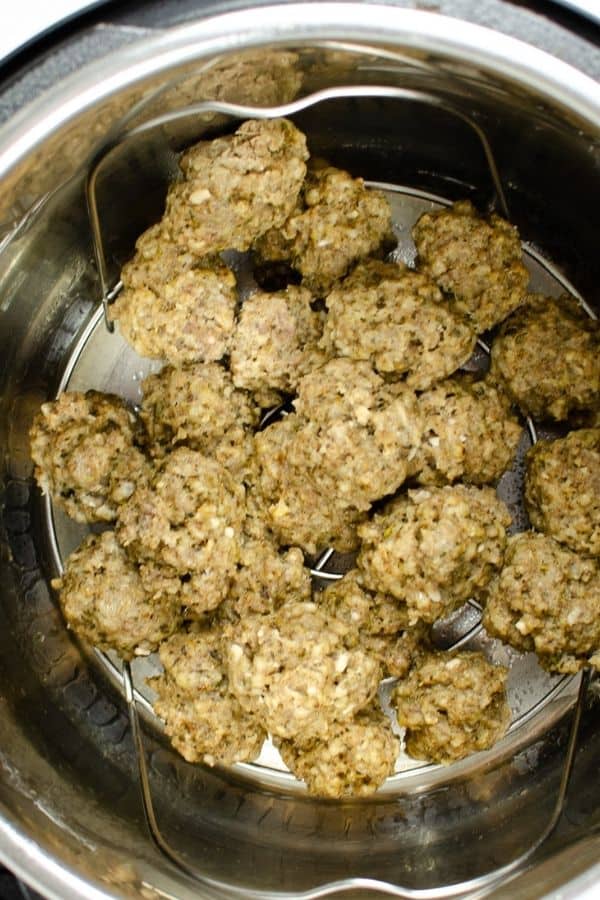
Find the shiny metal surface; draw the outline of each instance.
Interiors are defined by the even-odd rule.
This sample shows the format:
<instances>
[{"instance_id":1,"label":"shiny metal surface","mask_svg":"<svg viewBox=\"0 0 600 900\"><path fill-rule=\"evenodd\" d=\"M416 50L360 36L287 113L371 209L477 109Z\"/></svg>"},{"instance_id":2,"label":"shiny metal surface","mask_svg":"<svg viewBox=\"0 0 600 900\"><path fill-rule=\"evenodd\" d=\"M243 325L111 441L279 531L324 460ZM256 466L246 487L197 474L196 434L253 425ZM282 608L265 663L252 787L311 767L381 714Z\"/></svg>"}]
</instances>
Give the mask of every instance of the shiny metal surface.
<instances>
[{"instance_id":1,"label":"shiny metal surface","mask_svg":"<svg viewBox=\"0 0 600 900\"><path fill-rule=\"evenodd\" d=\"M518 43L472 26L428 14L373 6L317 3L230 14L143 41L77 74L44 100L16 117L0 134L0 215L4 240L0 248L0 342L3 514L0 625L0 855L26 879L52 897L215 897L333 891L335 883L350 877L362 897L375 879L417 890L462 892L468 881L509 862L544 833L560 782L572 697L566 697L550 727L532 720L522 747L505 757L461 763L433 782L413 777L399 793L370 801L341 804L307 800L290 792L261 788L242 774L188 766L150 728L146 748L153 794L164 834L207 879L201 890L164 860L148 839L138 794L135 751L123 698L104 668L65 630L47 585L53 566L41 502L32 487L26 433L32 414L42 400L54 394L83 333L97 313L101 297L85 205L84 180L90 158L107 137L179 106L178 86L217 55L274 42L297 48L305 74L304 92L352 84L378 84L431 92L472 115L489 136L513 219L534 252L551 259L568 281L597 309L600 261L597 257L600 112L596 85L576 71ZM453 198L467 195L484 208L494 197L480 147L464 125L444 115L387 99L345 99L299 113L296 120L309 134L315 151L369 178ZM130 252L136 235L160 213L160 197L175 165L175 151L190 140L226 127L225 118L182 122L143 135L114 158L97 185L111 281ZM587 847L598 821L597 753L600 741L597 693L593 685L584 712L566 816L543 853L563 855L565 873L576 872L577 846Z\"/></svg>"}]
</instances>

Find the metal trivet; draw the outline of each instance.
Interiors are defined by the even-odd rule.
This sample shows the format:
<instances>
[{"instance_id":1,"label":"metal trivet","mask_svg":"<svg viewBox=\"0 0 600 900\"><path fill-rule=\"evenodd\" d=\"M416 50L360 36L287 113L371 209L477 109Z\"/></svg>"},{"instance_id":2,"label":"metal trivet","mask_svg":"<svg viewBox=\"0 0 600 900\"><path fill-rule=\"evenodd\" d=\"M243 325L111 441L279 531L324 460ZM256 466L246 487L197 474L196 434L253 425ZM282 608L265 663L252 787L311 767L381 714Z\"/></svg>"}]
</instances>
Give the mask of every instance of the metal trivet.
<instances>
[{"instance_id":1,"label":"metal trivet","mask_svg":"<svg viewBox=\"0 0 600 900\"><path fill-rule=\"evenodd\" d=\"M424 91L385 86L361 85L330 88L318 91L281 106L264 108L214 101L200 102L153 118L139 125L124 129L102 146L93 159L86 182L87 202L100 284L104 325L111 334L115 328L109 316L109 306L122 288L122 282L110 283L97 200L97 180L103 164L116 148L129 140L178 119L209 113L219 113L238 119L268 119L289 116L328 100L366 98L390 99L419 102L449 113L464 122L477 136L487 163L498 207L506 218L511 218L490 143L484 131L474 120L445 100ZM551 817L542 833L529 847L510 862L472 880L430 889L415 889L369 878L353 877L325 884L293 895L301 900L311 900L351 890L369 891L412 900L436 900L469 891L474 898L484 897L502 881L519 870L554 832L562 815L576 753L579 728L591 674L589 668L582 671L576 703L573 710L559 787ZM187 862L163 836L155 812L138 705L142 698L135 689L129 663L123 663L121 678L128 709L137 760L142 804L152 840L162 854L196 882L210 888L225 890L230 894L254 900L276 900L290 896L288 892L247 890L206 877ZM335 551L325 550L310 570L315 578L332 581L342 577L340 573L324 569ZM481 626L476 618L474 627L453 646L459 646ZM537 440L535 424L528 418L527 424L532 443ZM97 651L109 667L115 669L114 664L105 654ZM480 341L481 348L489 354L489 348ZM68 382L68 373L64 374L62 385ZM472 602L473 608L480 613L479 605Z\"/></svg>"}]
</instances>

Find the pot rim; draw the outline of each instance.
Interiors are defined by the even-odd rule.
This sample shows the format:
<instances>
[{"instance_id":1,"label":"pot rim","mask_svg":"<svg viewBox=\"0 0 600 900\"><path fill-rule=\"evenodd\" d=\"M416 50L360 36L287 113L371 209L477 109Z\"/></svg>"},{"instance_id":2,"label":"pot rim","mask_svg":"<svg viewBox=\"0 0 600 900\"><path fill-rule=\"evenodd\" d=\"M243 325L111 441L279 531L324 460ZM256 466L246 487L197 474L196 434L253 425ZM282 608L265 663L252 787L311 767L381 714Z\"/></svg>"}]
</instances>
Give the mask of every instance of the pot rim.
<instances>
[{"instance_id":1,"label":"pot rim","mask_svg":"<svg viewBox=\"0 0 600 900\"><path fill-rule=\"evenodd\" d=\"M600 93L596 82L573 67L520 40L496 32L488 28L434 13L390 6L383 4L315 2L269 5L253 10L246 9L214 16L147 37L112 52L72 74L15 115L0 128L0 178L5 178L46 140L76 116L126 87L174 66L230 51L247 49L267 43L292 47L308 41L341 41L381 45L401 44L405 48L441 54L457 63L467 58L472 65L532 89L540 98L569 111L596 134L600 135ZM86 877L55 859L48 850L33 841L5 808L0 817L0 858L27 882L57 900L115 897L110 888L94 886Z\"/></svg>"},{"instance_id":2,"label":"pot rim","mask_svg":"<svg viewBox=\"0 0 600 900\"><path fill-rule=\"evenodd\" d=\"M442 54L455 61L469 60L471 64L534 90L541 99L563 107L600 133L600 97L596 81L570 65L523 41L465 21L431 12L399 8L382 4L312 2L261 6L260 11L247 9L209 17L200 21L175 27L155 36L146 37L115 51L71 74L19 112L0 129L0 178L4 177L53 133L79 114L125 87L177 65L230 51L249 49L266 43L291 46L308 41L341 41L385 45L402 41L403 48Z\"/></svg>"}]
</instances>

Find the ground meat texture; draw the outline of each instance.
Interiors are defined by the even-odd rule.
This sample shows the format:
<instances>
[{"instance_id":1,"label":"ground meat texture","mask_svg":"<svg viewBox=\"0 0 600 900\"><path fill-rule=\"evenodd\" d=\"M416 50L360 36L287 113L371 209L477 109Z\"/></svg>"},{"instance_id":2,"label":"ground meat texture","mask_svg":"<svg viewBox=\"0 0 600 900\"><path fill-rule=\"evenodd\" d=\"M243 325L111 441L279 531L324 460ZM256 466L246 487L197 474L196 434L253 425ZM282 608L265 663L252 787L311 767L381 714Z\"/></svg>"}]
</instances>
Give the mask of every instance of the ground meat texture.
<instances>
[{"instance_id":1,"label":"ground meat texture","mask_svg":"<svg viewBox=\"0 0 600 900\"><path fill-rule=\"evenodd\" d=\"M60 604L67 623L81 637L103 650L114 650L124 659L130 659L137 655L146 655L156 650L159 644L180 626L181 612L177 602L157 602L145 591L138 570L118 544L113 532L107 531L99 535L90 535L68 559L64 575L51 583L60 593Z\"/></svg>"},{"instance_id":2,"label":"ground meat texture","mask_svg":"<svg viewBox=\"0 0 600 900\"><path fill-rule=\"evenodd\" d=\"M281 227L293 209L306 173L305 161L308 156L305 137L292 123L284 119L246 121L231 135L198 143L187 151L179 162L184 174L184 180L175 184L169 191L164 222L178 245L197 255L213 254L228 249L244 251L261 235L271 228Z\"/></svg>"},{"instance_id":3,"label":"ground meat texture","mask_svg":"<svg viewBox=\"0 0 600 900\"><path fill-rule=\"evenodd\" d=\"M409 626L409 617L407 607L393 597L380 593L372 593L363 586L360 571L351 569L344 577L330 585L324 591L315 593L315 601L330 614L349 622L359 630L361 642L365 649L380 661L384 676L402 677L408 672L418 654L422 651L428 640L428 628L420 624Z\"/></svg>"},{"instance_id":4,"label":"ground meat texture","mask_svg":"<svg viewBox=\"0 0 600 900\"><path fill-rule=\"evenodd\" d=\"M590 319L574 298L564 296L558 300L534 294L525 306L510 317L501 330L492 347L491 375L499 382L513 402L527 415L540 419L566 420L572 413L600 406L600 332L597 324Z\"/></svg>"},{"instance_id":5,"label":"ground meat texture","mask_svg":"<svg viewBox=\"0 0 600 900\"><path fill-rule=\"evenodd\" d=\"M509 540L503 569L490 585L483 622L488 633L505 641L520 651L536 651L542 666L551 671L572 674L590 663L600 670L600 571L596 560L582 558L546 535L527 532L514 536Z\"/></svg>"},{"instance_id":6,"label":"ground meat texture","mask_svg":"<svg viewBox=\"0 0 600 900\"><path fill-rule=\"evenodd\" d=\"M43 492L48 493L75 520L81 522L114 522L119 504L133 493L137 481L144 473L146 464L143 455L133 446L138 434L135 418L121 399L113 395L89 391L87 393L65 392L56 400L43 404L32 425L30 433L31 456L35 465L35 477Z\"/></svg>"},{"instance_id":7,"label":"ground meat texture","mask_svg":"<svg viewBox=\"0 0 600 900\"><path fill-rule=\"evenodd\" d=\"M453 296L453 307L470 319L478 332L486 331L502 321L524 301L530 275L523 263L521 245L517 229L497 215L490 216L488 220L481 218L469 201L460 201L450 208L422 215L412 231L417 250L419 266L447 293Z\"/></svg>"},{"instance_id":8,"label":"ground meat texture","mask_svg":"<svg viewBox=\"0 0 600 900\"><path fill-rule=\"evenodd\" d=\"M325 740L333 723L350 719L370 703L376 693L381 674L379 664L359 646L358 632L346 622L327 615L313 603L287 603L269 616L248 617L235 627L228 645L228 671L231 689L243 707L257 715L270 733L277 737L309 740L314 736Z\"/></svg>"},{"instance_id":9,"label":"ground meat texture","mask_svg":"<svg viewBox=\"0 0 600 900\"><path fill-rule=\"evenodd\" d=\"M111 318L118 321L120 330L126 341L143 357L166 360L176 365L199 361L212 361L220 359L228 350L233 330L237 297L235 276L227 267L221 264L208 265L202 263L185 271L173 270L169 277L155 289L148 287L125 287L109 310Z\"/></svg>"},{"instance_id":10,"label":"ground meat texture","mask_svg":"<svg viewBox=\"0 0 600 900\"><path fill-rule=\"evenodd\" d=\"M533 526L583 555L600 556L600 428L573 431L564 438L553 441L541 441L528 451L525 487L525 501L530 520Z\"/></svg>"},{"instance_id":11,"label":"ground meat texture","mask_svg":"<svg viewBox=\"0 0 600 900\"><path fill-rule=\"evenodd\" d=\"M178 368L167 366L158 374L149 376L142 384L144 395L140 415L145 425L151 451L160 456L168 448L182 444L215 458L235 476L243 475L249 466L254 450L251 432L258 420L258 410L247 393L236 389L227 370L215 363L197 363Z\"/></svg>"},{"instance_id":12,"label":"ground meat texture","mask_svg":"<svg viewBox=\"0 0 600 900\"><path fill-rule=\"evenodd\" d=\"M509 405L504 396L488 379L478 380L466 375L448 379L419 396L419 406L424 422L423 438L418 452L410 468L415 473L417 482L424 485L450 483L460 479L473 484L495 483L511 465L522 433L522 427L510 411Z\"/></svg>"},{"instance_id":13,"label":"ground meat texture","mask_svg":"<svg viewBox=\"0 0 600 900\"><path fill-rule=\"evenodd\" d=\"M158 697L154 704L154 711L165 721L165 732L170 738L173 746L189 763L204 763L210 766L217 764L230 765L239 762L250 762L256 759L260 753L266 735L256 718L244 711L232 694L215 691L190 692L182 690L168 678L160 676L149 680L149 685L157 692Z\"/></svg>"},{"instance_id":14,"label":"ground meat texture","mask_svg":"<svg viewBox=\"0 0 600 900\"><path fill-rule=\"evenodd\" d=\"M311 472L303 451L303 438L299 431L301 424L300 417L291 414L256 435L255 442L259 474L257 489L254 493L254 502L262 514L275 538L282 545L296 545L311 553L328 546L333 546L341 552L352 550L358 545L356 526L364 517L364 513L344 503L336 493L329 495L319 483L319 472Z\"/></svg>"},{"instance_id":15,"label":"ground meat texture","mask_svg":"<svg viewBox=\"0 0 600 900\"><path fill-rule=\"evenodd\" d=\"M290 394L301 377L328 357L316 347L322 333L322 315L311 310L312 295L304 288L290 285L287 289L273 293L256 292L243 304L233 340L230 364L235 386L256 392L272 389Z\"/></svg>"},{"instance_id":16,"label":"ground meat texture","mask_svg":"<svg viewBox=\"0 0 600 900\"><path fill-rule=\"evenodd\" d=\"M408 386L421 390L448 376L468 360L475 348L476 334L461 315L456 315L449 307L435 283L425 274L413 271L401 264L370 261L361 264L336 288L324 299L329 312L321 345L337 355L368 361L381 373L405 375Z\"/></svg>"},{"instance_id":17,"label":"ground meat texture","mask_svg":"<svg viewBox=\"0 0 600 900\"><path fill-rule=\"evenodd\" d=\"M424 656L405 679L398 684L393 700L399 724L406 728L406 748L409 756L435 763L449 764L472 753L490 748L507 730L512 716L505 695L507 668L491 665L480 652L463 651L455 653L430 653Z\"/></svg>"},{"instance_id":18,"label":"ground meat texture","mask_svg":"<svg viewBox=\"0 0 600 900\"><path fill-rule=\"evenodd\" d=\"M145 565L141 573L147 583L158 578L162 579L160 589L169 593L181 587L188 616L199 615L217 606L225 596L239 557L239 547L244 516L244 491L221 465L197 452L186 448L177 448L160 462L148 484L139 486L128 503L122 506L118 526L118 538L134 558Z\"/></svg>"},{"instance_id":19,"label":"ground meat texture","mask_svg":"<svg viewBox=\"0 0 600 900\"><path fill-rule=\"evenodd\" d=\"M317 164L309 173L303 191L304 211L293 213L281 229L284 240L288 243L291 264L302 275L303 283L319 296L324 295L336 281L344 276L355 262L379 250L383 244L393 244L390 206L383 192L367 188L361 178L354 178L345 171L330 166ZM282 248L278 254L280 258L286 251Z\"/></svg>"},{"instance_id":20,"label":"ground meat texture","mask_svg":"<svg viewBox=\"0 0 600 900\"><path fill-rule=\"evenodd\" d=\"M296 547L281 553L272 542L267 540L245 539L242 545L238 569L234 575L228 596L219 608L219 615L225 619L236 621L249 615L270 613L287 601L309 600L311 596L311 579L310 572L305 566L302 552Z\"/></svg>"},{"instance_id":21,"label":"ground meat texture","mask_svg":"<svg viewBox=\"0 0 600 900\"><path fill-rule=\"evenodd\" d=\"M297 438L297 452L301 455L307 477L328 496L336 496L345 506L367 511L373 501L393 492L402 484L408 474L410 463L421 441L422 424L414 394L402 385L388 385L370 369L369 363L335 358L300 381L295 406L301 419L307 419L306 424L300 426Z\"/></svg>"},{"instance_id":22,"label":"ground meat texture","mask_svg":"<svg viewBox=\"0 0 600 900\"><path fill-rule=\"evenodd\" d=\"M491 489L458 485L409 492L388 505L386 509L358 529L363 542L357 561L364 583L369 589L390 594L406 604L411 624L421 620L430 623L458 607L468 599L480 597L494 574L502 565L506 541L506 529L511 520L508 510Z\"/></svg>"},{"instance_id":23,"label":"ground meat texture","mask_svg":"<svg viewBox=\"0 0 600 900\"><path fill-rule=\"evenodd\" d=\"M181 632L173 635L159 647L160 661L166 674L176 687L182 691L192 693L207 691L225 690L227 686L225 667L222 649L222 634L218 628L202 627L197 632Z\"/></svg>"},{"instance_id":24,"label":"ground meat texture","mask_svg":"<svg viewBox=\"0 0 600 900\"><path fill-rule=\"evenodd\" d=\"M334 725L325 741L315 741L302 748L291 741L278 741L278 748L285 763L296 776L305 781L310 794L323 797L339 798L351 796L366 796L374 793L393 772L399 749L399 742L392 732L389 721L378 711L371 709L359 714L352 720Z\"/></svg>"}]
</instances>

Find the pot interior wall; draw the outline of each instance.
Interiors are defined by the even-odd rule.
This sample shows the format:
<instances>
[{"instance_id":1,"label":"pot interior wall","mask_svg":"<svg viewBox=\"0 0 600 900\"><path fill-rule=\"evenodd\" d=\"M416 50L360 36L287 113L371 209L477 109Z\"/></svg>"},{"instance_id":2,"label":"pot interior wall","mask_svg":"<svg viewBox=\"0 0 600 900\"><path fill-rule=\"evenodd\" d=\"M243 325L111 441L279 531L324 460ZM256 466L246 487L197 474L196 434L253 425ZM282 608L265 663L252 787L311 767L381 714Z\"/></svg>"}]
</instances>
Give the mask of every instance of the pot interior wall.
<instances>
[{"instance_id":1,"label":"pot interior wall","mask_svg":"<svg viewBox=\"0 0 600 900\"><path fill-rule=\"evenodd\" d=\"M192 887L169 867L146 838L137 790L135 757L123 699L90 649L65 630L48 582L55 573L40 497L32 482L26 434L40 402L54 396L71 350L100 301L84 189L91 142L119 127L124 113L136 124L190 100L180 83L166 90L164 76L112 99L96 115L97 126L90 139L89 114L71 123L67 133L49 138L42 154L46 175L34 166L22 175L21 195L34 200L49 171L55 173L53 189L4 244L0 256L3 506L0 686L5 735L0 741L0 763L14 780L0 789L0 802L16 822L69 867L108 890L139 895L143 881L180 896L191 896ZM188 766L173 752L148 722L146 740L158 816L166 836L205 876L246 887L297 891L349 876L373 877L420 889L464 881L511 860L540 834L549 816L558 782L566 725L563 721L549 735L532 725L529 743L517 756L448 773L447 783L367 802L331 803L261 789L237 772ZM399 61L371 52L304 47L298 51L305 78L300 94L336 84L380 84L426 91L445 98L473 118L489 136L512 218L523 238L552 260L591 304L598 304L600 209L597 196L599 147L561 111L542 106L536 96L448 60L418 58ZM454 199L469 197L484 211L497 201L481 144L464 120L421 103L379 98L344 98L319 103L291 117L308 135L311 152L370 180L406 185ZM111 277L132 252L136 236L160 215L166 186L176 170L176 152L192 140L233 129L235 120L212 114L208 117L190 116L159 126L122 144L103 164L98 181L98 198ZM596 708L588 710L578 779L589 772L599 737ZM203 99L203 76L187 68L176 77L194 80L192 98ZM233 81L225 99L247 101L247 85ZM145 89L152 97L136 110ZM16 187L11 209L19 210Z\"/></svg>"}]
</instances>

